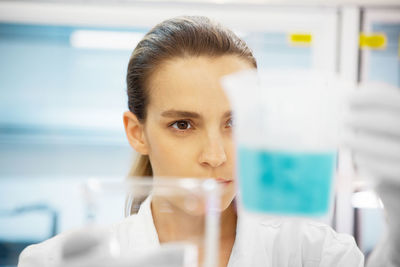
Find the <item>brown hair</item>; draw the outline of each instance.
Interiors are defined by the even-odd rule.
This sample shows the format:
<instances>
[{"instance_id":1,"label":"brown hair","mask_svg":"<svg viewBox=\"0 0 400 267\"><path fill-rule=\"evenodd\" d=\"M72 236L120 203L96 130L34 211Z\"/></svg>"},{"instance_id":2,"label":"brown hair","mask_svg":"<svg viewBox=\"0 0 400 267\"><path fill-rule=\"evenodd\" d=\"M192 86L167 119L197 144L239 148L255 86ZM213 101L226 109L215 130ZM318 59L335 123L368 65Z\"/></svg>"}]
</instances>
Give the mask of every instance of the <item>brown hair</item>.
<instances>
[{"instance_id":1,"label":"brown hair","mask_svg":"<svg viewBox=\"0 0 400 267\"><path fill-rule=\"evenodd\" d=\"M132 54L128 65L127 74L127 89L129 110L137 117L139 121L144 122L146 118L146 110L149 100L148 92L146 86L151 75L161 63L174 58L187 57L207 56L214 57L225 55L235 55L248 61L256 68L257 64L252 52L244 41L239 38L230 30L212 21L206 17L198 16L184 16L170 19L162 22L150 30L138 44ZM140 155L130 172L129 176L153 176L151 165L148 156Z\"/></svg>"}]
</instances>

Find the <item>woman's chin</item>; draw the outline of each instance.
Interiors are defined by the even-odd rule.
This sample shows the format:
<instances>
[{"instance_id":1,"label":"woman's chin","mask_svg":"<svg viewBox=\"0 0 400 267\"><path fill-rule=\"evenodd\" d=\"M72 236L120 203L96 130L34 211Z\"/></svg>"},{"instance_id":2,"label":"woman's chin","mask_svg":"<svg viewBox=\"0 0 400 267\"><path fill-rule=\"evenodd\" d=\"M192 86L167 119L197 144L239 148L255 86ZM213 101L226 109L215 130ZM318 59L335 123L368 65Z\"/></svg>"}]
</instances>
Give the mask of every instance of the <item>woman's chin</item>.
<instances>
[{"instance_id":1,"label":"woman's chin","mask_svg":"<svg viewBox=\"0 0 400 267\"><path fill-rule=\"evenodd\" d=\"M220 200L220 212L222 212L226 210L230 206L234 199L236 195L235 192L233 192L227 191L229 192L224 192Z\"/></svg>"}]
</instances>

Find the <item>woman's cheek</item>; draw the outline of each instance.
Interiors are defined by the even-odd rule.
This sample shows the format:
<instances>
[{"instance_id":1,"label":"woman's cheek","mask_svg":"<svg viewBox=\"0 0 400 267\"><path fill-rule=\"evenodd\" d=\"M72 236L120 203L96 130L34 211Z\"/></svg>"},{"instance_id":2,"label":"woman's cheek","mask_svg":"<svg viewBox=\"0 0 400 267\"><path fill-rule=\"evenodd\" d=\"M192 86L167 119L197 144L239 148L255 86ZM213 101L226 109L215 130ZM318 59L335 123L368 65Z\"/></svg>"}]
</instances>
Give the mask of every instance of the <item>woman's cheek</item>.
<instances>
[{"instance_id":1,"label":"woman's cheek","mask_svg":"<svg viewBox=\"0 0 400 267\"><path fill-rule=\"evenodd\" d=\"M168 156L173 163L177 166L182 166L183 164L188 165L186 164L192 165L196 163L195 158L196 150L197 152L196 146L196 142L195 140L191 141L187 139L185 140L175 140L169 145L165 155L169 155Z\"/></svg>"},{"instance_id":2,"label":"woman's cheek","mask_svg":"<svg viewBox=\"0 0 400 267\"><path fill-rule=\"evenodd\" d=\"M196 153L195 142L190 142L187 140L179 140L169 139L165 140L159 139L158 141L158 145L155 146L156 149L153 154L154 164L155 164L154 169L159 171L160 175L175 176L179 176L183 175L186 176L191 173L190 170L193 170L194 165L196 162L194 153Z\"/></svg>"}]
</instances>

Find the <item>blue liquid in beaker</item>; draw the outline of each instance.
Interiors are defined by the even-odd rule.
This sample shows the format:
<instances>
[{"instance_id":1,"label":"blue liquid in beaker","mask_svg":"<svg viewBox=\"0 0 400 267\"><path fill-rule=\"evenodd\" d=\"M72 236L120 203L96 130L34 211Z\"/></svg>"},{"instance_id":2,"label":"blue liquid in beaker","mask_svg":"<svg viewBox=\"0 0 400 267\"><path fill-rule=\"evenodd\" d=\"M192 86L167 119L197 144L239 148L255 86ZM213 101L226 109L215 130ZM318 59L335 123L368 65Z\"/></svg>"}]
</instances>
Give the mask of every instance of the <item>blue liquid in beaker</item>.
<instances>
[{"instance_id":1,"label":"blue liquid in beaker","mask_svg":"<svg viewBox=\"0 0 400 267\"><path fill-rule=\"evenodd\" d=\"M242 201L245 209L256 212L285 214L314 215L321 215L327 212L329 207L332 180L336 164L336 152L287 152L263 150L239 147L239 181Z\"/></svg>"}]
</instances>

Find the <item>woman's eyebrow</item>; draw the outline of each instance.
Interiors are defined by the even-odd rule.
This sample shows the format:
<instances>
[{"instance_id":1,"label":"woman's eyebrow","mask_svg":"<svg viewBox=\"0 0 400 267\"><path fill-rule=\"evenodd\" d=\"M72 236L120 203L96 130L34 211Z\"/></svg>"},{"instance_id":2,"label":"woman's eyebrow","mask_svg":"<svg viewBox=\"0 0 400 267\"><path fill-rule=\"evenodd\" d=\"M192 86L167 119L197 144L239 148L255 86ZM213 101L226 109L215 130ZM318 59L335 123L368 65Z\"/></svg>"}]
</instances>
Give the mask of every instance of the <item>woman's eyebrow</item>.
<instances>
[{"instance_id":1,"label":"woman's eyebrow","mask_svg":"<svg viewBox=\"0 0 400 267\"><path fill-rule=\"evenodd\" d=\"M226 111L223 115L222 117L224 118L227 117L231 117L232 115L232 111L228 110L230 111Z\"/></svg>"},{"instance_id":2,"label":"woman's eyebrow","mask_svg":"<svg viewBox=\"0 0 400 267\"><path fill-rule=\"evenodd\" d=\"M201 116L197 113L188 111L172 110L168 110L161 113L161 116L166 117L171 117L173 118L178 117L195 118L200 118Z\"/></svg>"}]
</instances>

